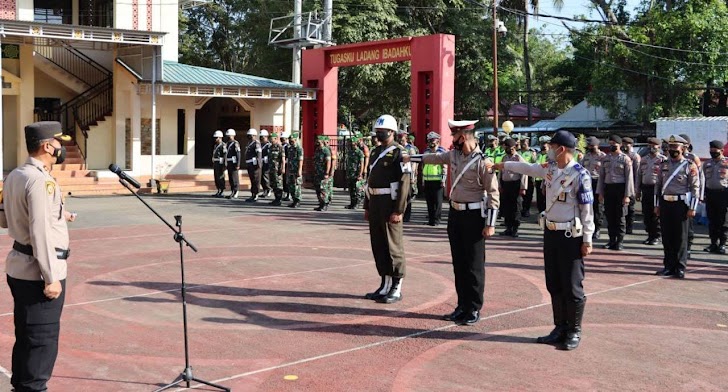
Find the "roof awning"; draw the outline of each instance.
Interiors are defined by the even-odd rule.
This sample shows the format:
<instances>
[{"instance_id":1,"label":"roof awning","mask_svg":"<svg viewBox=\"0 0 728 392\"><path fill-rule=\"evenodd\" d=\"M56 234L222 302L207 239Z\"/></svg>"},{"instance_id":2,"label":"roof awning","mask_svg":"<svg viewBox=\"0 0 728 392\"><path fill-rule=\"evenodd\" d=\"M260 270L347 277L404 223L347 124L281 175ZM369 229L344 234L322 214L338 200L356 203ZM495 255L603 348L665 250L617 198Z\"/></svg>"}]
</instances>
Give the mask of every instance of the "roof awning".
<instances>
[{"instance_id":1,"label":"roof awning","mask_svg":"<svg viewBox=\"0 0 728 392\"><path fill-rule=\"evenodd\" d=\"M112 44L120 46L129 45L138 45L161 46L164 42L165 33L139 30L131 30L108 28L102 27L43 23L27 21L5 20L0 20L0 33L2 44L9 44L53 45L53 40L59 40L76 43L86 43L93 47L94 44Z\"/></svg>"},{"instance_id":2,"label":"roof awning","mask_svg":"<svg viewBox=\"0 0 728 392\"><path fill-rule=\"evenodd\" d=\"M536 133L541 132L545 133L550 132L555 132L559 130L604 130L616 128L632 128L639 127L639 125L617 120L585 120L581 121L577 120L542 120L528 127L517 127L512 131L516 133Z\"/></svg>"}]
</instances>

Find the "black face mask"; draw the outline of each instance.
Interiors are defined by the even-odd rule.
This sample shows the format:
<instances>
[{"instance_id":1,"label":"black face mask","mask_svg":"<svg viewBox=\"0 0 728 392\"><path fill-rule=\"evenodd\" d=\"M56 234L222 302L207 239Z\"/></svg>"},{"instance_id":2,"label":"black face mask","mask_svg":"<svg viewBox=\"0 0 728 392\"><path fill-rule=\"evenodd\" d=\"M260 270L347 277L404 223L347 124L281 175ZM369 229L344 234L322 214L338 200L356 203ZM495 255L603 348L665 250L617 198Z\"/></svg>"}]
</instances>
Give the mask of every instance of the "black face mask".
<instances>
[{"instance_id":1,"label":"black face mask","mask_svg":"<svg viewBox=\"0 0 728 392\"><path fill-rule=\"evenodd\" d=\"M629 151L628 148L629 147L622 147L621 150L625 153L627 153Z\"/></svg>"},{"instance_id":2,"label":"black face mask","mask_svg":"<svg viewBox=\"0 0 728 392\"><path fill-rule=\"evenodd\" d=\"M671 149L667 151L669 151L669 155L673 158L678 158L680 155L680 151L678 150L673 150Z\"/></svg>"},{"instance_id":3,"label":"black face mask","mask_svg":"<svg viewBox=\"0 0 728 392\"><path fill-rule=\"evenodd\" d=\"M657 154L658 152L658 148L654 147L650 148L651 155L652 154Z\"/></svg>"},{"instance_id":4,"label":"black face mask","mask_svg":"<svg viewBox=\"0 0 728 392\"><path fill-rule=\"evenodd\" d=\"M464 143L461 138L456 141L453 141L453 146L456 150L460 150L461 151L463 149Z\"/></svg>"},{"instance_id":5,"label":"black face mask","mask_svg":"<svg viewBox=\"0 0 728 392\"><path fill-rule=\"evenodd\" d=\"M67 153L65 146L61 146L60 148L54 148L53 156L56 157L56 164L60 164L64 162L66 157L66 151Z\"/></svg>"},{"instance_id":6,"label":"black face mask","mask_svg":"<svg viewBox=\"0 0 728 392\"><path fill-rule=\"evenodd\" d=\"M386 142L388 140L389 136L389 131L376 131L376 138L382 143Z\"/></svg>"},{"instance_id":7,"label":"black face mask","mask_svg":"<svg viewBox=\"0 0 728 392\"><path fill-rule=\"evenodd\" d=\"M610 151L613 152L619 151L617 150L619 149L617 145L611 145L610 147Z\"/></svg>"},{"instance_id":8,"label":"black face mask","mask_svg":"<svg viewBox=\"0 0 728 392\"><path fill-rule=\"evenodd\" d=\"M516 151L514 148L510 148L512 149L507 150L507 154L511 156L515 155Z\"/></svg>"},{"instance_id":9,"label":"black face mask","mask_svg":"<svg viewBox=\"0 0 728 392\"><path fill-rule=\"evenodd\" d=\"M436 143L429 143L429 147L434 149L436 147Z\"/></svg>"},{"instance_id":10,"label":"black face mask","mask_svg":"<svg viewBox=\"0 0 728 392\"><path fill-rule=\"evenodd\" d=\"M718 151L710 151L710 155L713 159L717 159L722 154Z\"/></svg>"}]
</instances>

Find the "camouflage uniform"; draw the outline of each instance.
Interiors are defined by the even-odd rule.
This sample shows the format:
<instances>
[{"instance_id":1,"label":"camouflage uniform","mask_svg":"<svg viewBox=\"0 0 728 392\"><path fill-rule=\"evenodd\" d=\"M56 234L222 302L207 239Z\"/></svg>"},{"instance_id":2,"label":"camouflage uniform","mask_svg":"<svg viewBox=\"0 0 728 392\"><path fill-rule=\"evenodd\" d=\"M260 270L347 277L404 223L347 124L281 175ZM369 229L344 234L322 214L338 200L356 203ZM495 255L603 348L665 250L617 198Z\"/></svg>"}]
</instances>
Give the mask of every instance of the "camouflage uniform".
<instances>
[{"instance_id":1,"label":"camouflage uniform","mask_svg":"<svg viewBox=\"0 0 728 392\"><path fill-rule=\"evenodd\" d=\"M346 170L347 185L349 189L351 203L348 208L352 209L357 207L364 198L364 192L363 192L365 181L361 175L360 177L361 168L364 163L365 157L363 152L354 141L354 146L347 151Z\"/></svg>"},{"instance_id":2,"label":"camouflage uniform","mask_svg":"<svg viewBox=\"0 0 728 392\"><path fill-rule=\"evenodd\" d=\"M300 145L300 140L295 144L297 145L290 144L289 149L286 155L287 157L287 170L286 174L289 187L289 193L294 202L288 207L296 207L300 203L301 197L301 191L303 180L301 176L298 176L298 168L299 162L303 160L304 154L303 148ZM297 138L297 134L293 134L292 138Z\"/></svg>"},{"instance_id":3,"label":"camouflage uniform","mask_svg":"<svg viewBox=\"0 0 728 392\"><path fill-rule=\"evenodd\" d=\"M272 143L269 148L268 153L268 165L269 183L270 187L273 191L275 197L274 204L280 205L280 202L283 196L283 180L282 175L285 162L285 151L283 146L279 143ZM277 134L273 133L270 137L276 138Z\"/></svg>"},{"instance_id":4,"label":"camouflage uniform","mask_svg":"<svg viewBox=\"0 0 728 392\"><path fill-rule=\"evenodd\" d=\"M331 177L325 178L328 176L327 167L327 162L332 160L330 147L325 146L318 147L314 155L314 177L313 182L319 202L319 209L326 208L330 202ZM324 137L319 136L319 140L325 140Z\"/></svg>"}]
</instances>

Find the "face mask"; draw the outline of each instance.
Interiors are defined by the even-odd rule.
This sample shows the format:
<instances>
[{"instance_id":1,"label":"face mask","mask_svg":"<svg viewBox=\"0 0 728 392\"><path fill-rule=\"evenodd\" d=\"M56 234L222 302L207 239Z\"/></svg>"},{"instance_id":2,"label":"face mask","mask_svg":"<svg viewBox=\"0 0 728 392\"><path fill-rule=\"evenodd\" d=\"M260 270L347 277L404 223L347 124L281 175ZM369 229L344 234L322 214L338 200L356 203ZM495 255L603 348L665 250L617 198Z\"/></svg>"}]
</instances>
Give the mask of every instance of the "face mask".
<instances>
[{"instance_id":1,"label":"face mask","mask_svg":"<svg viewBox=\"0 0 728 392\"><path fill-rule=\"evenodd\" d=\"M714 159L718 159L716 158L720 157L720 152L718 151L710 151L710 156Z\"/></svg>"},{"instance_id":2,"label":"face mask","mask_svg":"<svg viewBox=\"0 0 728 392\"><path fill-rule=\"evenodd\" d=\"M589 149L592 152L597 152L598 148L598 146L590 146Z\"/></svg>"},{"instance_id":3,"label":"face mask","mask_svg":"<svg viewBox=\"0 0 728 392\"><path fill-rule=\"evenodd\" d=\"M434 149L436 147L436 143L429 143L429 147Z\"/></svg>"},{"instance_id":4,"label":"face mask","mask_svg":"<svg viewBox=\"0 0 728 392\"><path fill-rule=\"evenodd\" d=\"M669 155L673 158L678 158L680 155L680 151L678 150L674 150L670 149L669 151Z\"/></svg>"},{"instance_id":5,"label":"face mask","mask_svg":"<svg viewBox=\"0 0 728 392\"><path fill-rule=\"evenodd\" d=\"M611 145L610 147L610 151L613 152L619 151L618 150L618 146L616 145Z\"/></svg>"},{"instance_id":6,"label":"face mask","mask_svg":"<svg viewBox=\"0 0 728 392\"><path fill-rule=\"evenodd\" d=\"M64 162L66 157L66 150L65 146L61 146L61 148L54 148L53 156L56 157L56 164L60 164Z\"/></svg>"},{"instance_id":7,"label":"face mask","mask_svg":"<svg viewBox=\"0 0 728 392\"><path fill-rule=\"evenodd\" d=\"M376 139L383 143L386 142L389 136L389 131L376 131Z\"/></svg>"},{"instance_id":8,"label":"face mask","mask_svg":"<svg viewBox=\"0 0 728 392\"><path fill-rule=\"evenodd\" d=\"M456 150L462 150L464 145L464 143L460 137L457 141L453 141L453 145Z\"/></svg>"},{"instance_id":9,"label":"face mask","mask_svg":"<svg viewBox=\"0 0 728 392\"><path fill-rule=\"evenodd\" d=\"M626 153L629 151L628 147L622 147L622 148L621 150Z\"/></svg>"},{"instance_id":10,"label":"face mask","mask_svg":"<svg viewBox=\"0 0 728 392\"><path fill-rule=\"evenodd\" d=\"M547 159L550 161L556 161L557 159L557 157L556 150L548 150L547 155Z\"/></svg>"},{"instance_id":11,"label":"face mask","mask_svg":"<svg viewBox=\"0 0 728 392\"><path fill-rule=\"evenodd\" d=\"M657 154L658 152L658 148L654 147L650 148L651 155L652 154Z\"/></svg>"},{"instance_id":12,"label":"face mask","mask_svg":"<svg viewBox=\"0 0 728 392\"><path fill-rule=\"evenodd\" d=\"M508 151L508 155L512 155L511 156L515 155L515 149L511 148L513 149L509 149Z\"/></svg>"}]
</instances>

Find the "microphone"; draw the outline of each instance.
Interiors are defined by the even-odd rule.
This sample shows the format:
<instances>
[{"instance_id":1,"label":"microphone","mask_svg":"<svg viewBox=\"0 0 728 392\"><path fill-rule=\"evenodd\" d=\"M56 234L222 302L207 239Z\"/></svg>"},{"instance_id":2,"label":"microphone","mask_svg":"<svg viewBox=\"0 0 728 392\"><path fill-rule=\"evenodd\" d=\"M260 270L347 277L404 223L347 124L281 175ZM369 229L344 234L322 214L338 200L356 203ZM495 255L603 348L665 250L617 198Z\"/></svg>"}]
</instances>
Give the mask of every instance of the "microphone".
<instances>
[{"instance_id":1,"label":"microphone","mask_svg":"<svg viewBox=\"0 0 728 392\"><path fill-rule=\"evenodd\" d=\"M139 190L141 186L139 182L132 177L127 175L125 172L123 172L121 168L115 164L110 164L109 166L109 170L119 176L119 178L126 181Z\"/></svg>"}]
</instances>

